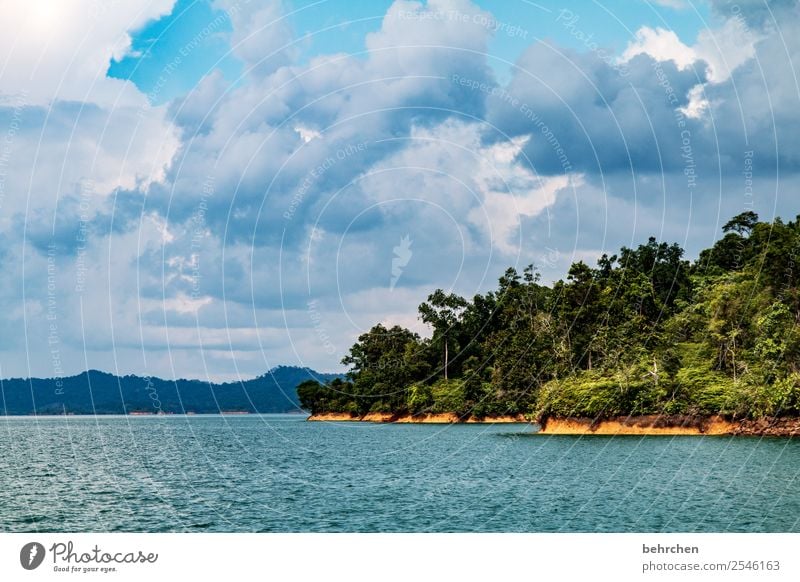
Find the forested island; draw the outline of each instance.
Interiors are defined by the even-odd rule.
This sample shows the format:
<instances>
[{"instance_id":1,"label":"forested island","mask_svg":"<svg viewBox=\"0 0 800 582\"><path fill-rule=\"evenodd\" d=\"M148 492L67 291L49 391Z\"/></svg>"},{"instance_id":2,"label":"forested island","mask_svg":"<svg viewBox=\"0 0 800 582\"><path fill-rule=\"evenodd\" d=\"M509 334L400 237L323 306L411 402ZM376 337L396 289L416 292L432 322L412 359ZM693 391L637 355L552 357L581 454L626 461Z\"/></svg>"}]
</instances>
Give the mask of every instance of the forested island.
<instances>
[{"instance_id":1,"label":"forested island","mask_svg":"<svg viewBox=\"0 0 800 582\"><path fill-rule=\"evenodd\" d=\"M602 255L594 268L582 262L573 263L565 279L546 287L534 267L506 270L496 290L467 299L438 289L419 307L419 317L433 329L429 339L402 327L377 325L359 337L342 362L350 368L346 378L324 383L310 380L297 387L301 405L312 413L311 419L421 420L442 418L464 421L524 419L568 433L629 426L631 433L685 428L698 433L800 434L800 300L797 258L800 251L800 220L761 222L754 212L741 213L723 226L724 236L692 262L680 246L651 239L635 248L622 248L618 255Z\"/></svg>"}]
</instances>

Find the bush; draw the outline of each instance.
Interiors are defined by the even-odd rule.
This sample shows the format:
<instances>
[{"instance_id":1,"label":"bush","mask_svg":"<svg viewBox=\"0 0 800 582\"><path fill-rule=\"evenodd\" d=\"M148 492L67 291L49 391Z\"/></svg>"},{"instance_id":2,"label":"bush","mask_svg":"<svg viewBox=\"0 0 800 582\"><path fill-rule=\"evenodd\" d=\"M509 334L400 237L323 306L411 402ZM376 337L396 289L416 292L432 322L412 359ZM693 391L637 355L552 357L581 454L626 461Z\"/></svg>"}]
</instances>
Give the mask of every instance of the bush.
<instances>
[{"instance_id":1,"label":"bush","mask_svg":"<svg viewBox=\"0 0 800 582\"><path fill-rule=\"evenodd\" d=\"M374 413L391 413L395 412L389 402L380 400L375 402L374 402L370 408L369 412Z\"/></svg>"},{"instance_id":2,"label":"bush","mask_svg":"<svg viewBox=\"0 0 800 582\"><path fill-rule=\"evenodd\" d=\"M683 367L676 375L681 400L686 403L685 412L699 414L721 414L726 415L735 414L740 407L741 396L737 393L733 379L718 371L711 370L709 365Z\"/></svg>"},{"instance_id":3,"label":"bush","mask_svg":"<svg viewBox=\"0 0 800 582\"><path fill-rule=\"evenodd\" d=\"M448 413L453 412L458 414L466 412L466 404L464 384L461 380L438 380L431 388L433 399L432 413Z\"/></svg>"},{"instance_id":4,"label":"bush","mask_svg":"<svg viewBox=\"0 0 800 582\"><path fill-rule=\"evenodd\" d=\"M505 400L497 398L491 382L481 382L479 388L473 396L474 401L467 403L472 406L470 411L472 415L478 418L483 418L489 416L496 416L516 413L516 407L510 407Z\"/></svg>"},{"instance_id":5,"label":"bush","mask_svg":"<svg viewBox=\"0 0 800 582\"><path fill-rule=\"evenodd\" d=\"M536 416L540 418L552 416L561 417L575 416L592 418L616 415L622 411L621 405L624 389L614 377L603 376L600 372L586 371L570 377L549 382L541 390L536 412Z\"/></svg>"},{"instance_id":6,"label":"bush","mask_svg":"<svg viewBox=\"0 0 800 582\"><path fill-rule=\"evenodd\" d=\"M432 407L434 402L433 393L430 385L424 384L413 384L408 390L407 404L409 411L413 414L417 414L429 411Z\"/></svg>"},{"instance_id":7,"label":"bush","mask_svg":"<svg viewBox=\"0 0 800 582\"><path fill-rule=\"evenodd\" d=\"M757 418L764 417L797 415L800 410L800 374L793 374L787 377L777 380L770 384L759 383L753 380L760 376L755 374L750 379L737 385L737 411L739 415Z\"/></svg>"}]
</instances>

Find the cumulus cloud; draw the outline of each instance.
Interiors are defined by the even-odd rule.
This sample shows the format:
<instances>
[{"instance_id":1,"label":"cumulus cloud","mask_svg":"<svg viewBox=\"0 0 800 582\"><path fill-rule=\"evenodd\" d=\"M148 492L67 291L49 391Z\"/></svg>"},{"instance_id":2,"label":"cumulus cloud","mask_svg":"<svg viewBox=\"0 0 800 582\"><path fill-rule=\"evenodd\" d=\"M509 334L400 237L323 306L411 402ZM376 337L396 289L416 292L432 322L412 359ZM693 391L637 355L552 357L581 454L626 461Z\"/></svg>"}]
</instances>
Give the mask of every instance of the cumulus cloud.
<instances>
[{"instance_id":1,"label":"cumulus cloud","mask_svg":"<svg viewBox=\"0 0 800 582\"><path fill-rule=\"evenodd\" d=\"M755 56L755 44L762 37L748 27L743 18L730 18L718 29L701 31L695 44L689 47L680 40L674 31L657 28L643 27L636 32L635 40L629 43L621 57L621 62L627 62L637 55L645 54L657 61L672 61L682 70L697 67L707 68L708 82L719 83L730 78L732 71Z\"/></svg>"},{"instance_id":2,"label":"cumulus cloud","mask_svg":"<svg viewBox=\"0 0 800 582\"><path fill-rule=\"evenodd\" d=\"M215 0L215 6L227 12L233 25L233 33L230 40L232 52L246 65L248 74L252 76L263 76L273 72L279 67L290 63L297 55L296 39L288 22L287 9L280 1L272 0L265 2L252 2L248 0Z\"/></svg>"},{"instance_id":3,"label":"cumulus cloud","mask_svg":"<svg viewBox=\"0 0 800 582\"><path fill-rule=\"evenodd\" d=\"M653 172L669 171L680 165L680 130L676 131L675 109L687 106L689 90L703 79L696 71L682 70L669 60L654 70L652 58L645 56L634 57L629 64L626 75L622 75L610 65L597 59L591 54L555 49L547 44L535 44L524 53L518 63L518 70L502 95L493 95L489 100L488 120L504 134L534 136L523 149L539 173L550 175L579 172L595 175L611 172L635 170ZM556 77L549 72L554 70L560 71Z\"/></svg>"},{"instance_id":4,"label":"cumulus cloud","mask_svg":"<svg viewBox=\"0 0 800 582\"><path fill-rule=\"evenodd\" d=\"M3 177L3 211L0 222L40 248L47 243L48 231L60 250L70 252L77 245L75 237L80 225L108 211L112 194L119 189L146 189L154 182L162 180L179 144L177 132L166 116L166 108L150 107L146 97L130 82L105 76L111 59L125 55L130 49L130 31L171 11L173 0L159 0L140 6L126 4L114 7L88 0L67 5L56 0L34 0L29 3L5 3L0 24L0 45L6 58L0 73L0 127L6 128L6 170Z\"/></svg>"},{"instance_id":5,"label":"cumulus cloud","mask_svg":"<svg viewBox=\"0 0 800 582\"><path fill-rule=\"evenodd\" d=\"M67 3L56 0L31 0L24 2L3 1L3 17L0 21L0 52L5 56L4 65L0 74L0 94L11 95L24 92L31 104L46 104L56 100L90 103L106 106L142 106L145 97L129 82L105 77L111 58L120 59L129 52L131 45L130 33L149 21L169 13L175 0L152 0L146 3L117 2L112 5L94 0L79 0Z\"/></svg>"},{"instance_id":6,"label":"cumulus cloud","mask_svg":"<svg viewBox=\"0 0 800 582\"><path fill-rule=\"evenodd\" d=\"M636 32L635 40L630 43L622 54L621 60L625 62L630 61L635 55L646 54L658 61L664 61L671 60L682 70L689 68L699 59L696 51L682 43L674 31L658 28L643 27Z\"/></svg>"},{"instance_id":7,"label":"cumulus cloud","mask_svg":"<svg viewBox=\"0 0 800 582\"><path fill-rule=\"evenodd\" d=\"M8 330L31 330L27 341L13 332L3 339L2 369L27 374L20 353L31 353L31 369L45 375L56 372L47 354L49 312L48 279L55 269L58 337L69 372L88 366L172 375L195 375L199 369L218 379L253 375L282 362L333 369L354 338L376 322L399 323L425 332L414 312L417 304L436 286L468 295L485 290L506 267L536 262L549 280L561 276L571 260L589 260L654 233L696 249L712 242L722 219L744 208L783 208L798 168L798 91L792 65L800 48L796 5L776 1L763 10L743 2L740 18L717 2L715 27L687 40L663 29L642 28L620 55L624 69L591 53L536 40L521 53L507 83L500 84L489 64L491 15L466 0L394 1L377 29L364 39L365 55L321 54L300 60L299 40L288 24L292 5L218 0L232 21L231 50L243 64L244 77L234 84L212 70L193 91L164 107L152 107L131 83L104 77L110 58L129 52L131 31L171 9L170 1L107 12L69 24L48 48L29 40L14 45L14 28L34 34L21 9L7 32L8 75L0 74L0 130L15 128L1 179L2 263L12 285L0 290ZM757 195L745 196L741 176L746 155L755 165ZM396 249L407 240L399 278ZM21 74L26 67L37 71L27 85Z\"/></svg>"}]
</instances>

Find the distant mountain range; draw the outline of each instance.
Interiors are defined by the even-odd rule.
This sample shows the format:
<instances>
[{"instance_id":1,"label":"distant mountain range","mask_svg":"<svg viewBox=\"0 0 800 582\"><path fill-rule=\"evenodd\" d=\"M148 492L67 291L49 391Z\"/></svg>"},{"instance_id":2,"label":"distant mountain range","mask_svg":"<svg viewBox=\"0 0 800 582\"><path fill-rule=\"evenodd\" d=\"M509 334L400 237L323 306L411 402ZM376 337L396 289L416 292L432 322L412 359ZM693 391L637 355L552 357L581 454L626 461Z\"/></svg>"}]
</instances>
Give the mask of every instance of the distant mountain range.
<instances>
[{"instance_id":1,"label":"distant mountain range","mask_svg":"<svg viewBox=\"0 0 800 582\"><path fill-rule=\"evenodd\" d=\"M319 373L307 368L280 366L252 380L224 383L211 383L198 380L170 380L132 375L118 376L100 371L92 370L70 377L51 379L12 379L0 380L0 414L8 415L97 414L130 414L237 413L275 413L301 411L296 391L297 385L309 379L327 382L344 375Z\"/></svg>"}]
</instances>

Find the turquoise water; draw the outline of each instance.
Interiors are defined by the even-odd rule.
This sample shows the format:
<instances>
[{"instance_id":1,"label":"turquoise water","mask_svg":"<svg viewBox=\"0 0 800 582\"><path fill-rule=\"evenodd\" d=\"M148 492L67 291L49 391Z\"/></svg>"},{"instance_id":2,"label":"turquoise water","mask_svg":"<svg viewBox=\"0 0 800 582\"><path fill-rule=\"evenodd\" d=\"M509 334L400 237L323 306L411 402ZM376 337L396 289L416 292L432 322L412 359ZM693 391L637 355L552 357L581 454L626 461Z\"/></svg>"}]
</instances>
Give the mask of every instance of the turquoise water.
<instances>
[{"instance_id":1,"label":"turquoise water","mask_svg":"<svg viewBox=\"0 0 800 582\"><path fill-rule=\"evenodd\" d=\"M307 423L298 415L235 416L145 417L0 418L0 531L320 531L324 532L577 531L689 531L800 532L800 440L702 437L570 437L538 436L526 425L404 425Z\"/></svg>"}]
</instances>

